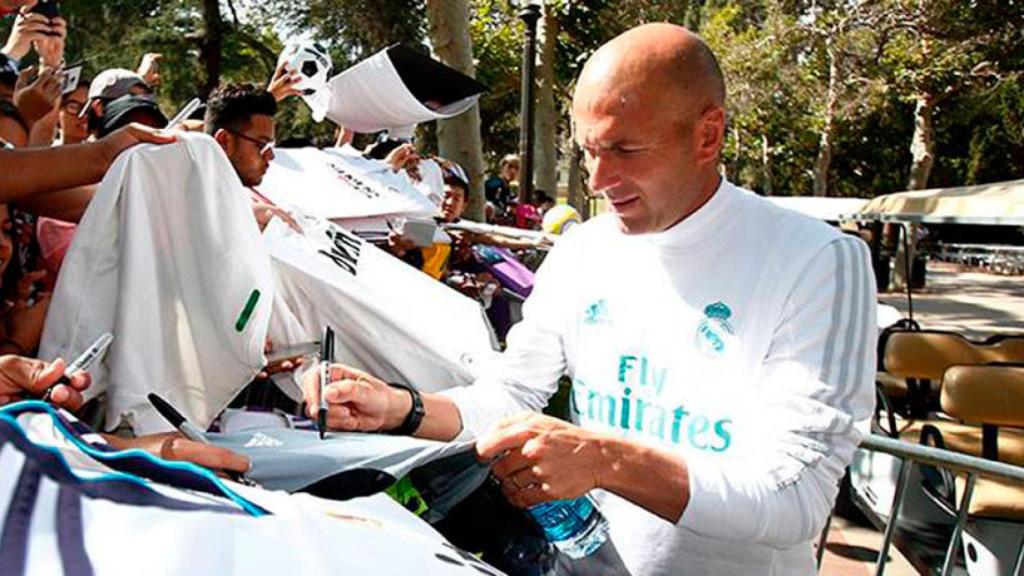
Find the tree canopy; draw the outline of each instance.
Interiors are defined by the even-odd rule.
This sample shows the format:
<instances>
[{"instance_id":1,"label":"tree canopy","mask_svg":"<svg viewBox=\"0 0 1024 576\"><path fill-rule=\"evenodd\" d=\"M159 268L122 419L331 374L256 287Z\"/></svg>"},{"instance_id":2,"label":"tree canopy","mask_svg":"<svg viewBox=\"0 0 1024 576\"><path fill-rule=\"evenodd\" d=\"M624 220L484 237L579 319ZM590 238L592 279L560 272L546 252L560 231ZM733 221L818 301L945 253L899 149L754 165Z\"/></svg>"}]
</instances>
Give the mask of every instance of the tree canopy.
<instances>
[{"instance_id":1,"label":"tree canopy","mask_svg":"<svg viewBox=\"0 0 1024 576\"><path fill-rule=\"evenodd\" d=\"M557 45L553 63L555 109L561 136L550 145L560 157L568 158L569 106L574 80L583 62L598 46L623 30L643 22L665 20L687 25L701 34L718 55L727 79L729 122L723 166L730 179L765 194L867 196L913 187L969 184L1024 178L1024 37L1024 3L984 0L968 3L956 0L549 0L549 11L557 22ZM426 0L61 0L61 11L69 23L67 63L84 62L88 77L110 66L135 68L144 52L162 52L160 102L169 113L223 80L265 82L271 77L277 56L288 37L314 38L329 46L337 71L393 43L429 46ZM492 170L501 155L518 150L521 49L524 36L518 3L502 0L471 0L469 25L477 77L491 88L479 104L484 158ZM314 123L302 102L292 98L283 108L279 120L280 138L330 135L334 126ZM425 126L422 142L431 147L434 130Z\"/></svg>"}]
</instances>

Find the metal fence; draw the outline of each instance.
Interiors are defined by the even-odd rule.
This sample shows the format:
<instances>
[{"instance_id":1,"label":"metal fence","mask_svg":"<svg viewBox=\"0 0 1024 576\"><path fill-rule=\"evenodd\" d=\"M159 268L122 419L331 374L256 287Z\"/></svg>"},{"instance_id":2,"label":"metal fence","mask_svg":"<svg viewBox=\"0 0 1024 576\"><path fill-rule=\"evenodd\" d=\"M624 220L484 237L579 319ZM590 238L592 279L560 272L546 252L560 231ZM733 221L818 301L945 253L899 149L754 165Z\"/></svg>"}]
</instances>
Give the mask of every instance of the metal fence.
<instances>
[{"instance_id":1,"label":"metal fence","mask_svg":"<svg viewBox=\"0 0 1024 576\"><path fill-rule=\"evenodd\" d=\"M940 260L975 268L979 268L994 273L1008 275L1019 275L1024 274L1024 246L976 244L943 244L937 245L931 256Z\"/></svg>"},{"instance_id":2,"label":"metal fence","mask_svg":"<svg viewBox=\"0 0 1024 576\"><path fill-rule=\"evenodd\" d=\"M1011 481L1024 484L1024 468L1004 463L941 449L901 441L877 434L871 434L862 439L860 447L866 450L885 453L901 458L898 481L889 518L886 524L875 570L875 576L884 575L889 548L892 542L913 464L923 464L967 474L967 482L957 510L954 528L944 559L941 574L945 576L952 573L967 517L975 483L978 476ZM820 567L827 535L830 525L830 521L824 528L819 544L817 560ZM1022 545L1012 574L1019 575L1024 567L1024 543Z\"/></svg>"}]
</instances>

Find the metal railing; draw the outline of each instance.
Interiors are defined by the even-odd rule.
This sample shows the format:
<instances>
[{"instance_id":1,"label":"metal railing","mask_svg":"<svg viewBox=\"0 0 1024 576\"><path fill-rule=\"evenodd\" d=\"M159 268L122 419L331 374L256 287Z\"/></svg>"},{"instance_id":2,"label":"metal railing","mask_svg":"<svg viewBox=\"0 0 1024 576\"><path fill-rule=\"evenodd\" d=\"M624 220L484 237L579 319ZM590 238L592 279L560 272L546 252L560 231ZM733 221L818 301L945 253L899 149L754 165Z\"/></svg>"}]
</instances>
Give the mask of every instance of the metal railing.
<instances>
[{"instance_id":1,"label":"metal railing","mask_svg":"<svg viewBox=\"0 0 1024 576\"><path fill-rule=\"evenodd\" d=\"M977 244L952 244L940 243L932 253L934 257L940 260L957 264L968 267L979 268L993 273L1007 275L1019 275L1024 274L1024 246Z\"/></svg>"},{"instance_id":2,"label":"metal railing","mask_svg":"<svg viewBox=\"0 0 1024 576\"><path fill-rule=\"evenodd\" d=\"M1008 480L1024 485L1024 468L1004 463L933 447L905 442L877 434L871 434L862 439L860 449L889 454L901 459L895 494L879 551L875 572L876 576L883 576L889 549L892 542L913 464L923 464L967 474L966 485L956 513L956 520L943 563L941 575L952 574L962 534L968 518L968 512L977 476L1001 480ZM1024 567L1024 545L1022 545L1012 574L1019 575ZM818 550L818 563L820 567L826 536L830 526L830 518L824 529Z\"/></svg>"}]
</instances>

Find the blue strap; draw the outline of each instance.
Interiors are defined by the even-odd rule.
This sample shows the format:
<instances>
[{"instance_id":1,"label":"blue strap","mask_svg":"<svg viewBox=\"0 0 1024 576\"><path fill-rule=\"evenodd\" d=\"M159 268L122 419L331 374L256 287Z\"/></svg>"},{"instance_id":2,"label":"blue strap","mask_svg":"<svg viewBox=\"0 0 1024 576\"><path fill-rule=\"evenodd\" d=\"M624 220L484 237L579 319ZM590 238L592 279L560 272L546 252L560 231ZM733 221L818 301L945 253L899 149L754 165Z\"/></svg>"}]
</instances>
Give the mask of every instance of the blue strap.
<instances>
[{"instance_id":1,"label":"blue strap","mask_svg":"<svg viewBox=\"0 0 1024 576\"><path fill-rule=\"evenodd\" d=\"M82 439L79 433L75 431L77 420L66 418L49 404L38 401L23 401L0 408L0 420L7 420L20 436L24 437L24 433L15 419L18 415L26 413L44 413L49 415L62 435L82 452L109 467L123 473L118 475L108 475L145 485L138 477L146 478L159 483L228 498L253 517L267 515L268 511L240 496L221 481L217 475L207 469L190 463L164 460L138 449L114 451L108 446L92 444ZM58 450L45 447L39 447L54 452L67 470L71 470Z\"/></svg>"},{"instance_id":2,"label":"blue strap","mask_svg":"<svg viewBox=\"0 0 1024 576\"><path fill-rule=\"evenodd\" d=\"M31 521L39 489L41 474L36 464L27 459L22 468L10 502L0 538L0 574L12 576L20 576L25 574Z\"/></svg>"},{"instance_id":3,"label":"blue strap","mask_svg":"<svg viewBox=\"0 0 1024 576\"><path fill-rule=\"evenodd\" d=\"M83 523L80 493L65 484L59 487L56 510L56 520L58 549L61 556L61 561L65 576L94 576L94 571L85 548Z\"/></svg>"}]
</instances>

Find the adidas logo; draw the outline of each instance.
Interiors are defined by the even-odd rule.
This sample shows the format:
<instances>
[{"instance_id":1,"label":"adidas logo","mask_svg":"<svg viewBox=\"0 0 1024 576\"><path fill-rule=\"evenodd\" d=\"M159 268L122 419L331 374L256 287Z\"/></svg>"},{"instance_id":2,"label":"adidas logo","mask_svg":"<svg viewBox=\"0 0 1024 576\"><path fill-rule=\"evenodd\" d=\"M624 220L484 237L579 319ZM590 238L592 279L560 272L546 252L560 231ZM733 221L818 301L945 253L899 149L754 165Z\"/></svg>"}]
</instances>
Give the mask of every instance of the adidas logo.
<instances>
[{"instance_id":1,"label":"adidas logo","mask_svg":"<svg viewBox=\"0 0 1024 576\"><path fill-rule=\"evenodd\" d=\"M602 298L590 305L585 309L583 323L587 325L593 325L606 322L608 319L608 307L605 299Z\"/></svg>"},{"instance_id":2,"label":"adidas logo","mask_svg":"<svg viewBox=\"0 0 1024 576\"><path fill-rule=\"evenodd\" d=\"M252 437L244 446L245 448L268 447L273 447L282 446L282 442L261 432L257 432Z\"/></svg>"}]
</instances>

